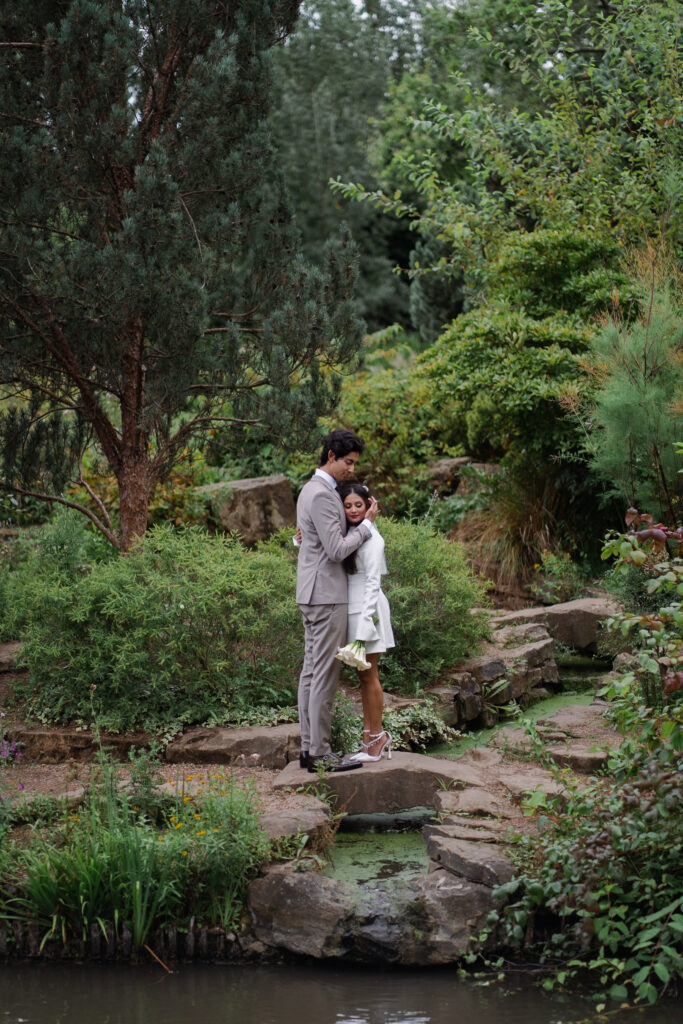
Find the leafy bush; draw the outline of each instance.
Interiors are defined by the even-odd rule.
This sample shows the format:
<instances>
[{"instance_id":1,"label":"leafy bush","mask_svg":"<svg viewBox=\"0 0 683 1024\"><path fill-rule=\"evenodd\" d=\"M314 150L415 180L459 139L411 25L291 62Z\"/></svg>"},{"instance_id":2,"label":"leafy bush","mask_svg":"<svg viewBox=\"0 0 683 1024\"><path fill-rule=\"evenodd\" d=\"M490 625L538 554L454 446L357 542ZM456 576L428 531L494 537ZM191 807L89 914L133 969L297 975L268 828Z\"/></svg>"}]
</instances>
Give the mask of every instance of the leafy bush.
<instances>
[{"instance_id":1,"label":"leafy bush","mask_svg":"<svg viewBox=\"0 0 683 1024\"><path fill-rule=\"evenodd\" d=\"M536 580L531 586L532 592L546 603L552 604L564 602L577 598L586 582L586 574L577 563L572 560L571 555L567 552L555 552L544 549L541 553L541 561L533 566L538 575Z\"/></svg>"},{"instance_id":2,"label":"leafy bush","mask_svg":"<svg viewBox=\"0 0 683 1024\"><path fill-rule=\"evenodd\" d=\"M488 631L486 614L474 611L486 604L486 586L468 567L464 551L458 544L448 542L424 521L400 522L382 519L379 525L386 544L386 555L389 572L383 579L383 585L391 606L392 622L397 646L381 657L380 668L382 681L388 690L401 690L416 693L436 680L443 666L452 665L475 652Z\"/></svg>"},{"instance_id":3,"label":"leafy bush","mask_svg":"<svg viewBox=\"0 0 683 1024\"><path fill-rule=\"evenodd\" d=\"M491 290L495 297L538 318L548 317L561 310L590 318L611 308L618 293L621 307L628 310L630 306L637 308L640 299L629 276L621 267L623 249L612 239L594 232L566 227L560 230L538 228L532 232L513 232L506 236L496 258L487 270L492 282Z\"/></svg>"},{"instance_id":4,"label":"leafy bush","mask_svg":"<svg viewBox=\"0 0 683 1024\"><path fill-rule=\"evenodd\" d=\"M538 321L523 313L493 306L468 313L455 320L428 351L418 360L416 385L424 390L432 419L445 444L464 447L467 452L483 458L502 455L512 448L539 453L555 453L570 440L573 444L578 427L564 416L560 402L567 390L586 386L580 360L588 347L590 329L576 317L559 314Z\"/></svg>"},{"instance_id":5,"label":"leafy bush","mask_svg":"<svg viewBox=\"0 0 683 1024\"><path fill-rule=\"evenodd\" d=\"M683 787L680 774L680 756L671 764L662 763L659 756L641 748L639 756L631 763L632 777L622 784L608 781L575 791L561 813L553 813L540 837L523 841L534 865L526 874L499 888L498 895L516 897L500 914L503 936L513 948L522 946L532 920L543 961L557 965L556 978L563 984L587 967L600 975L604 995L619 1001L630 998L652 1002L683 969Z\"/></svg>"},{"instance_id":6,"label":"leafy bush","mask_svg":"<svg viewBox=\"0 0 683 1024\"><path fill-rule=\"evenodd\" d=\"M287 529L250 552L234 539L210 536L198 527L155 527L129 554L84 567L81 548L54 544L54 532L42 541L33 557L9 575L6 608L17 609L8 616L20 625L24 641L22 655L30 671L25 686L28 711L41 721L80 721L113 731L140 729L168 734L187 724L278 719L278 709L293 705L303 651L303 630L295 599L296 553ZM485 620L469 611L484 602L484 588L467 567L462 549L436 534L426 523L383 522L391 571L387 584L398 647L382 660L385 684L415 692L435 679L443 664L453 664L474 649L486 630Z\"/></svg>"},{"instance_id":7,"label":"leafy bush","mask_svg":"<svg viewBox=\"0 0 683 1024\"><path fill-rule=\"evenodd\" d=\"M428 748L438 743L448 743L458 738L461 733L445 724L434 700L430 699L404 708L386 710L383 717L383 725L392 735L394 748L398 750L417 751L426 753Z\"/></svg>"},{"instance_id":8,"label":"leafy bush","mask_svg":"<svg viewBox=\"0 0 683 1024\"><path fill-rule=\"evenodd\" d=\"M64 571L38 572L36 563L17 581L28 617L23 654L29 667L28 708L42 721L84 720L114 731L136 729L167 730L183 724L225 719L244 706L291 702L301 659L301 620L295 604L294 564L286 557L266 551L248 552L235 540L209 536L197 527L176 530L168 526L154 528L129 555L116 557L82 575L70 576Z\"/></svg>"}]
</instances>

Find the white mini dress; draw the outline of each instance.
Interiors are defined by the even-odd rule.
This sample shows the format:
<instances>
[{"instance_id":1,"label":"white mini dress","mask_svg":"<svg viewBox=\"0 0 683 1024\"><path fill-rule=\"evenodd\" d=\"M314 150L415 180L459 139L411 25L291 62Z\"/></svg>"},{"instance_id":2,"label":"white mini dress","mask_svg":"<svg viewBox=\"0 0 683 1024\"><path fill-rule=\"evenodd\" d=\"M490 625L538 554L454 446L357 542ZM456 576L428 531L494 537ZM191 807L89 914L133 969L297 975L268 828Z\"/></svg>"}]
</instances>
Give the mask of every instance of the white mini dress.
<instances>
[{"instance_id":1,"label":"white mini dress","mask_svg":"<svg viewBox=\"0 0 683 1024\"><path fill-rule=\"evenodd\" d=\"M356 563L356 572L348 575L348 629L347 642L358 640L365 642L366 653L382 653L396 645L391 624L389 603L381 588L381 576L387 573L387 569L384 554L384 540L373 522L370 536L355 553Z\"/></svg>"}]
</instances>

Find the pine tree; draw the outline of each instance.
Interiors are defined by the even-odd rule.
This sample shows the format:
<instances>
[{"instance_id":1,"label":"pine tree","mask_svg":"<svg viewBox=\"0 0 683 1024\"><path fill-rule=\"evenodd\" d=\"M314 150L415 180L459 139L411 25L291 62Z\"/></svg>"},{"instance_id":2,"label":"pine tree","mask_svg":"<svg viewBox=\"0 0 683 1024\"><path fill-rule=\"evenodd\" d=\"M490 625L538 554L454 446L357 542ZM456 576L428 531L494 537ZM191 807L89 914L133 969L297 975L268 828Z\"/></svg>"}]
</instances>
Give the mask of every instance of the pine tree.
<instances>
[{"instance_id":1,"label":"pine tree","mask_svg":"<svg viewBox=\"0 0 683 1024\"><path fill-rule=\"evenodd\" d=\"M0 17L0 423L1 478L5 488L77 505L123 551L145 530L150 496L186 447L218 423L233 423L238 445L240 424L263 422L282 443L291 444L314 428L318 415L334 403L338 367L353 357L362 338L353 303L354 260L346 239L328 247L324 265L312 268L301 259L266 126L270 85L270 52L294 28L299 0L4 0ZM118 481L120 530L96 494L88 506L64 494L68 482L81 476L80 463L88 443L99 447Z\"/></svg>"}]
</instances>

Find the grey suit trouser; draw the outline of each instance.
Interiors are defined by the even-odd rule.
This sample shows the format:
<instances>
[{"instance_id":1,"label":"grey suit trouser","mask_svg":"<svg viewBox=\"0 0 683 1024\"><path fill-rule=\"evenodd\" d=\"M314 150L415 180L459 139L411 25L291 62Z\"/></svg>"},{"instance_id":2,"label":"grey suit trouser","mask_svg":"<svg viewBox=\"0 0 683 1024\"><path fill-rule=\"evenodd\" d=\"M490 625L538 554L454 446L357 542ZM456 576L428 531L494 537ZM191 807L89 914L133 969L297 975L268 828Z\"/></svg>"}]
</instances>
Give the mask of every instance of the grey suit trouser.
<instances>
[{"instance_id":1,"label":"grey suit trouser","mask_svg":"<svg viewBox=\"0 0 683 1024\"><path fill-rule=\"evenodd\" d=\"M338 648L346 643L348 604L299 605L303 617L305 636L305 654L299 684L298 701L302 751L307 751L314 756L322 756L330 751L330 733L333 704L338 682L341 664L335 657Z\"/></svg>"}]
</instances>

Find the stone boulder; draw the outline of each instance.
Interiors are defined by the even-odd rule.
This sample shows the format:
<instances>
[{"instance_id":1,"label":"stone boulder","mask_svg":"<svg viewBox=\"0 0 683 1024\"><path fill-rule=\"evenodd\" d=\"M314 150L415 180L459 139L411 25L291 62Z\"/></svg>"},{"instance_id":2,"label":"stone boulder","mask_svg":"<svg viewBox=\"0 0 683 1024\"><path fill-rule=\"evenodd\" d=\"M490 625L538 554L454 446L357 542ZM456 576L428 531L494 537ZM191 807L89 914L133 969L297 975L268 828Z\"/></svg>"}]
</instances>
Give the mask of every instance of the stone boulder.
<instances>
[{"instance_id":1,"label":"stone boulder","mask_svg":"<svg viewBox=\"0 0 683 1024\"><path fill-rule=\"evenodd\" d=\"M527 695L543 683L552 684L557 682L559 677L554 655L554 640L542 624L533 622L518 624L513 622L495 630L490 641L483 643L482 654L458 665L455 669L443 675L439 686L430 691L437 697L444 720L448 725L462 725L476 720L485 725L494 724L498 716L497 707L513 699L526 706L530 700Z\"/></svg>"},{"instance_id":2,"label":"stone boulder","mask_svg":"<svg viewBox=\"0 0 683 1024\"><path fill-rule=\"evenodd\" d=\"M577 651L593 654L596 650L598 633L601 624L604 620L617 614L620 609L618 603L608 595L589 597L554 605L537 607L497 614L492 617L491 623L494 628L515 625L535 623L543 625L554 639Z\"/></svg>"},{"instance_id":3,"label":"stone boulder","mask_svg":"<svg viewBox=\"0 0 683 1024\"><path fill-rule=\"evenodd\" d=\"M428 853L433 861L446 869L450 873L490 888L494 888L512 879L515 873L515 868L511 861L499 850L497 846L447 837L433 833L428 833L427 844Z\"/></svg>"},{"instance_id":4,"label":"stone boulder","mask_svg":"<svg viewBox=\"0 0 683 1024\"><path fill-rule=\"evenodd\" d=\"M217 483L195 488L199 492L207 497L215 517L226 531L238 533L246 545L265 539L273 533L286 526L296 527L296 510L291 486L287 477L280 474L271 476Z\"/></svg>"},{"instance_id":5,"label":"stone boulder","mask_svg":"<svg viewBox=\"0 0 683 1024\"><path fill-rule=\"evenodd\" d=\"M12 641L0 644L0 673L11 672L16 671L16 662L22 645L20 641Z\"/></svg>"},{"instance_id":6,"label":"stone boulder","mask_svg":"<svg viewBox=\"0 0 683 1024\"><path fill-rule=\"evenodd\" d=\"M426 468L430 484L435 487L448 493L452 493L456 488L461 475L462 468L473 463L470 456L443 458L429 464Z\"/></svg>"},{"instance_id":7,"label":"stone boulder","mask_svg":"<svg viewBox=\"0 0 683 1024\"><path fill-rule=\"evenodd\" d=\"M365 764L361 769L335 774L327 774L321 782L315 774L300 769L297 762L290 763L275 780L274 789L296 788L304 784L313 788L324 787L335 801L335 810L353 814L393 812L413 807L434 806L437 794L446 786L453 787L477 786L482 784L483 772L472 765L462 765L449 760L396 751L391 760L384 759L379 762Z\"/></svg>"},{"instance_id":8,"label":"stone boulder","mask_svg":"<svg viewBox=\"0 0 683 1024\"><path fill-rule=\"evenodd\" d=\"M166 760L172 763L213 763L226 764L242 762L268 768L284 769L288 762L298 758L300 747L300 734L298 722L270 727L253 726L238 728L223 727L199 728L190 729L166 748Z\"/></svg>"},{"instance_id":9,"label":"stone boulder","mask_svg":"<svg viewBox=\"0 0 683 1024\"><path fill-rule=\"evenodd\" d=\"M248 894L248 908L252 918L252 929L257 938L267 945L316 958L342 957L350 950L349 926L354 910L354 905L343 884L314 872L295 872L284 866L275 866L250 884Z\"/></svg>"},{"instance_id":10,"label":"stone boulder","mask_svg":"<svg viewBox=\"0 0 683 1024\"><path fill-rule=\"evenodd\" d=\"M265 946L318 958L337 958L364 963L373 962L414 966L455 962L467 951L472 938L480 932L493 905L491 889L442 871L419 877L408 883L362 890L311 872L298 873L283 867L274 867L249 886L248 905L252 920L251 931Z\"/></svg>"},{"instance_id":11,"label":"stone boulder","mask_svg":"<svg viewBox=\"0 0 683 1024\"><path fill-rule=\"evenodd\" d=\"M329 834L328 830L330 814L330 810L326 803L311 794L307 794L303 799L302 805L298 807L292 807L277 811L264 812L260 816L261 829L272 839L301 835L306 835L312 845L326 840Z\"/></svg>"}]
</instances>

